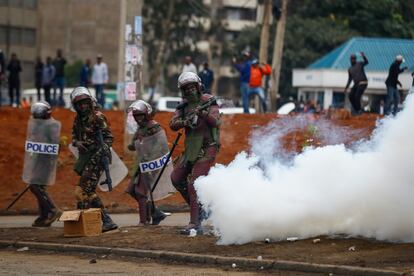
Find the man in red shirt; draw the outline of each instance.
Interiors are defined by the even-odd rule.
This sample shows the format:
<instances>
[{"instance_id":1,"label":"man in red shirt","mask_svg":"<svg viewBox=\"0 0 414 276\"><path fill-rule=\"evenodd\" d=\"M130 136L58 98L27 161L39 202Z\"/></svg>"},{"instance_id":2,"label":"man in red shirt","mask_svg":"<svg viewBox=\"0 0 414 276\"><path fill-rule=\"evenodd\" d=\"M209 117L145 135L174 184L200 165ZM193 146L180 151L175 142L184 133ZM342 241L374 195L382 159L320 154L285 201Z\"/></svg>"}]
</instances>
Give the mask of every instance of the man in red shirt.
<instances>
[{"instance_id":1,"label":"man in red shirt","mask_svg":"<svg viewBox=\"0 0 414 276\"><path fill-rule=\"evenodd\" d=\"M249 97L254 94L258 95L262 104L263 112L267 112L266 100L264 90L262 87L262 79L264 75L270 75L271 71L271 67L268 64L262 63L259 65L258 59L254 59L252 62L250 74L249 89L249 94L248 92Z\"/></svg>"}]
</instances>

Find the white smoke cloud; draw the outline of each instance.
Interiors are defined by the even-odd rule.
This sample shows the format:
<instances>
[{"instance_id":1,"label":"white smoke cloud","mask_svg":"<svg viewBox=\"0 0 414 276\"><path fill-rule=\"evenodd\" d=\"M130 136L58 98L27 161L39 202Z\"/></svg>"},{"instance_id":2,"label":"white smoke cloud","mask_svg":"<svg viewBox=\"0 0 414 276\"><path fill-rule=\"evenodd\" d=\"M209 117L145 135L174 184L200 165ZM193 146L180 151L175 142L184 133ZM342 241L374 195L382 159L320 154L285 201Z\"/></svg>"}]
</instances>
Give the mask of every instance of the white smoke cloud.
<instances>
[{"instance_id":1,"label":"white smoke cloud","mask_svg":"<svg viewBox=\"0 0 414 276\"><path fill-rule=\"evenodd\" d=\"M397 242L414 242L414 168L412 161L414 154L414 96L408 96L404 110L394 118L385 119L380 122L370 141L361 142L351 150L342 144L331 145L317 148L307 148L303 153L293 156L282 153L279 139L288 132L292 125L301 126L300 119L287 119L273 123L262 131L253 135L251 141L251 154L241 152L228 166L218 165L211 169L209 176L198 179L195 184L201 204L210 209L212 225L219 234L219 244L240 244L263 239L284 240L289 237L307 238L320 235L345 234L351 236L360 236ZM324 139L332 144L344 142L348 132L324 122L314 122Z\"/></svg>"}]
</instances>

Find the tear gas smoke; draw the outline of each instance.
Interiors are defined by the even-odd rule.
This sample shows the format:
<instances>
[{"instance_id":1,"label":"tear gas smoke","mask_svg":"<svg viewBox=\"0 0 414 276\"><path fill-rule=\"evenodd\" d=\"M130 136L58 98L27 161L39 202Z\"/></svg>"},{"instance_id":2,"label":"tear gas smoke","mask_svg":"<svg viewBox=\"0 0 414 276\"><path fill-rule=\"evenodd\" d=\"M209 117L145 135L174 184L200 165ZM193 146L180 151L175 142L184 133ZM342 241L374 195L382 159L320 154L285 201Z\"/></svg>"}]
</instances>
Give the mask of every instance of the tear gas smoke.
<instances>
[{"instance_id":1,"label":"tear gas smoke","mask_svg":"<svg viewBox=\"0 0 414 276\"><path fill-rule=\"evenodd\" d=\"M211 219L213 227L220 237L219 244L239 244L269 238L273 240L284 240L289 237L307 238L320 235L344 234L350 236L360 236L398 242L414 242L414 170L412 160L414 153L414 96L408 96L404 109L396 118L387 118L380 122L370 141L363 141L350 149L341 144L332 145L316 148L308 148L300 154L288 157L281 149L280 138L289 131L290 126L300 124L302 119L285 119L277 121L265 128L269 133L265 136L263 131L253 135L251 139L251 154L241 152L228 166L218 165L212 169L207 177L199 178L195 183L201 204L211 211ZM318 132L330 143L341 143L347 134L338 127L331 126L326 122L314 123L319 126Z\"/></svg>"}]
</instances>

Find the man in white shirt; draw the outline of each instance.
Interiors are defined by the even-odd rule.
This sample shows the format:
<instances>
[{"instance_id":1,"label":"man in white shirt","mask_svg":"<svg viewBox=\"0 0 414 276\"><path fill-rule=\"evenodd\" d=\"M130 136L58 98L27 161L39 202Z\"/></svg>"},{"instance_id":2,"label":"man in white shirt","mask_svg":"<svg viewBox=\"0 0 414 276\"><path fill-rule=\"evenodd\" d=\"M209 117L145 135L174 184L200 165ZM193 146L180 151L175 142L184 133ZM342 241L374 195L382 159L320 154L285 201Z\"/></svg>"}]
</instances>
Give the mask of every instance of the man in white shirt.
<instances>
[{"instance_id":1,"label":"man in white shirt","mask_svg":"<svg viewBox=\"0 0 414 276\"><path fill-rule=\"evenodd\" d=\"M104 86L108 81L108 69L107 65L103 62L102 61L102 55L98 54L100 55L97 55L97 62L94 66L93 69L92 78L92 82L95 88L96 93L96 97L99 104L104 108L105 101L104 92Z\"/></svg>"},{"instance_id":2,"label":"man in white shirt","mask_svg":"<svg viewBox=\"0 0 414 276\"><path fill-rule=\"evenodd\" d=\"M191 72L197 74L197 70L196 66L192 63L192 58L190 56L186 56L185 59L184 65L182 71L182 73L187 72Z\"/></svg>"}]
</instances>

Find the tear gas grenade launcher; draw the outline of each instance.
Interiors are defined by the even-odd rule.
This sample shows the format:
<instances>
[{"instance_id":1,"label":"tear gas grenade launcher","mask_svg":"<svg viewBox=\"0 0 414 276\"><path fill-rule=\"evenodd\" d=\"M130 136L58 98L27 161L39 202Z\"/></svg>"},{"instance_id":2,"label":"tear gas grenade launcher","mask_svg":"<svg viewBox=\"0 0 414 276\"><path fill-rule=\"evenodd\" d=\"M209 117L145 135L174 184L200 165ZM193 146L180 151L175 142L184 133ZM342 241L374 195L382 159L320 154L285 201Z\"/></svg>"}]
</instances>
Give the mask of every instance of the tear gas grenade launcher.
<instances>
[{"instance_id":1,"label":"tear gas grenade launcher","mask_svg":"<svg viewBox=\"0 0 414 276\"><path fill-rule=\"evenodd\" d=\"M108 185L108 190L111 191L112 191L112 180L110 175L109 164L109 158L107 155L103 155L102 159L101 161L104 167L104 168L106 179L99 184L102 185ZM104 142L103 137L102 130L98 130L97 135L98 135L98 139L101 147L105 147L106 145Z\"/></svg>"}]
</instances>

